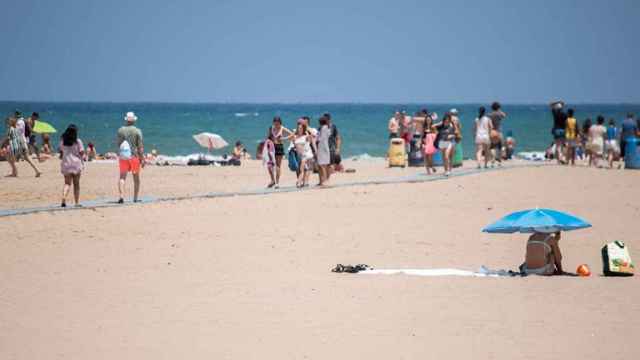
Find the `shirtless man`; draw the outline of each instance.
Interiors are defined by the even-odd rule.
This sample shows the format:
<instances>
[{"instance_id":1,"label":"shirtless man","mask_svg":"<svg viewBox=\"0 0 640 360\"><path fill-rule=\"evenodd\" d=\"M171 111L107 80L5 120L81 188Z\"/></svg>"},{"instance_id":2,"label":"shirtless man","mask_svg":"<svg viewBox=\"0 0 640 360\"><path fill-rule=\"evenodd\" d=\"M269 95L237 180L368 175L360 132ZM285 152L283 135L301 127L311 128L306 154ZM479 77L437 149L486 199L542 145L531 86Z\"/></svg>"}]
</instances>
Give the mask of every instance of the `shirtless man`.
<instances>
[{"instance_id":1,"label":"shirtless man","mask_svg":"<svg viewBox=\"0 0 640 360\"><path fill-rule=\"evenodd\" d=\"M414 140L417 136L422 136L422 133L424 133L424 122L427 117L427 111L428 110L424 109L417 112L416 113L412 120L413 136Z\"/></svg>"},{"instance_id":2,"label":"shirtless man","mask_svg":"<svg viewBox=\"0 0 640 360\"><path fill-rule=\"evenodd\" d=\"M389 136L390 139L399 137L400 120L401 114L399 111L396 111L393 117L392 116L389 120L388 126Z\"/></svg>"}]
</instances>

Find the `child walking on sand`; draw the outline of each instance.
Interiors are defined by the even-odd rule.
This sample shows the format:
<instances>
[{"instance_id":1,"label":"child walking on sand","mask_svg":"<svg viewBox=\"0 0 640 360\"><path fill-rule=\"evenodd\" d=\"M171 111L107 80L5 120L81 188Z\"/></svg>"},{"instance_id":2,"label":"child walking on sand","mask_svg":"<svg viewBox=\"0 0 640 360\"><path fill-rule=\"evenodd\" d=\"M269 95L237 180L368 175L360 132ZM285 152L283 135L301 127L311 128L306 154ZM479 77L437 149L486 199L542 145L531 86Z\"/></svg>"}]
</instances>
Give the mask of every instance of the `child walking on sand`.
<instances>
[{"instance_id":1,"label":"child walking on sand","mask_svg":"<svg viewBox=\"0 0 640 360\"><path fill-rule=\"evenodd\" d=\"M61 172L64 177L64 183L62 195L61 207L66 207L66 200L71 186L73 183L74 197L74 202L76 207L80 206L79 202L80 188L80 176L83 169L84 149L82 141L78 137L78 131L76 126L71 124L62 135L60 146Z\"/></svg>"},{"instance_id":2,"label":"child walking on sand","mask_svg":"<svg viewBox=\"0 0 640 360\"><path fill-rule=\"evenodd\" d=\"M274 138L275 138L272 132L269 132L268 137L264 142L262 158L263 158L263 163L267 168L270 179L271 180L267 187L268 188L273 188L276 184L276 158Z\"/></svg>"}]
</instances>

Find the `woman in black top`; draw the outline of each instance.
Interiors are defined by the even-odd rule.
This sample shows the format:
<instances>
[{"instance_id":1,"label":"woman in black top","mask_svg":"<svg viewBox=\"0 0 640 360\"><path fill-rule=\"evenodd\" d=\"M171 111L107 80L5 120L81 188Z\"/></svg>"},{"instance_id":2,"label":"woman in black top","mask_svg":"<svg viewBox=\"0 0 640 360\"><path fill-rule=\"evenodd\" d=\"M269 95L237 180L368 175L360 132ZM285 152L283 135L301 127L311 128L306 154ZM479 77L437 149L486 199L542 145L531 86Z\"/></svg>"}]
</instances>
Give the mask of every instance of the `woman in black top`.
<instances>
[{"instance_id":1,"label":"woman in black top","mask_svg":"<svg viewBox=\"0 0 640 360\"><path fill-rule=\"evenodd\" d=\"M438 132L438 147L442 154L443 164L446 177L451 173L452 167L453 150L455 147L455 142L456 130L455 126L451 120L451 114L446 114L443 120L440 124L436 125Z\"/></svg>"},{"instance_id":2,"label":"woman in black top","mask_svg":"<svg viewBox=\"0 0 640 360\"><path fill-rule=\"evenodd\" d=\"M274 139L273 141L275 146L276 172L276 177L275 188L279 188L279 182L281 173L281 169L282 159L285 154L283 141L293 135L294 133L288 129L282 126L282 121L280 117L276 116L273 120L272 125L269 129L267 136L272 135Z\"/></svg>"}]
</instances>

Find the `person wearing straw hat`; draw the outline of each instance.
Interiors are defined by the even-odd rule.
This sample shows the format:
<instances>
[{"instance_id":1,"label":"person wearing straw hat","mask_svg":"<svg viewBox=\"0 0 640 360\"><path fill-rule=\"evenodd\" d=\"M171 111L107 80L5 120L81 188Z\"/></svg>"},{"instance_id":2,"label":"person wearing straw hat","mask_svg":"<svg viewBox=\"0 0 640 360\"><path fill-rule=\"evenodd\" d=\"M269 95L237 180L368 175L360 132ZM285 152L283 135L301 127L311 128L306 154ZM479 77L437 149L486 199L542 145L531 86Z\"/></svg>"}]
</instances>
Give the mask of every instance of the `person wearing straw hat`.
<instances>
[{"instance_id":1,"label":"person wearing straw hat","mask_svg":"<svg viewBox=\"0 0 640 360\"><path fill-rule=\"evenodd\" d=\"M124 118L126 124L119 129L117 133L117 143L119 148L118 152L120 176L118 185L119 197L118 204L124 203L124 188L127 175L131 171L134 182L134 194L133 201L137 203L140 189L140 171L144 164L144 155L143 138L141 130L134 126L138 118L134 112L128 112Z\"/></svg>"}]
</instances>

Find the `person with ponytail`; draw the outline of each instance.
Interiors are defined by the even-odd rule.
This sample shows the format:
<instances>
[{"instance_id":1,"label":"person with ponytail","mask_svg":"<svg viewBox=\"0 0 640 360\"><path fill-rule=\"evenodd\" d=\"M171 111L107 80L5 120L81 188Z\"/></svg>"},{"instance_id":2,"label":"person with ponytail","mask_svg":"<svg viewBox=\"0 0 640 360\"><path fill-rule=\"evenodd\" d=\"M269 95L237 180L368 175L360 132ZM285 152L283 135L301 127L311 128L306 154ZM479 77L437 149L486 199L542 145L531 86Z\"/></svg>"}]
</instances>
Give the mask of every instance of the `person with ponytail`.
<instances>
[{"instance_id":1,"label":"person with ponytail","mask_svg":"<svg viewBox=\"0 0 640 360\"><path fill-rule=\"evenodd\" d=\"M73 185L75 206L80 206L79 202L80 188L80 177L84 164L84 149L82 141L78 137L78 130L76 126L71 123L62 135L60 145L61 172L64 177L64 183L62 195L61 207L66 207L66 201L71 185Z\"/></svg>"}]
</instances>

